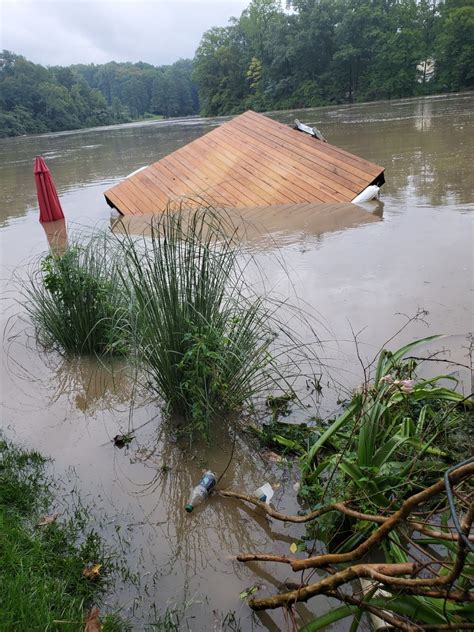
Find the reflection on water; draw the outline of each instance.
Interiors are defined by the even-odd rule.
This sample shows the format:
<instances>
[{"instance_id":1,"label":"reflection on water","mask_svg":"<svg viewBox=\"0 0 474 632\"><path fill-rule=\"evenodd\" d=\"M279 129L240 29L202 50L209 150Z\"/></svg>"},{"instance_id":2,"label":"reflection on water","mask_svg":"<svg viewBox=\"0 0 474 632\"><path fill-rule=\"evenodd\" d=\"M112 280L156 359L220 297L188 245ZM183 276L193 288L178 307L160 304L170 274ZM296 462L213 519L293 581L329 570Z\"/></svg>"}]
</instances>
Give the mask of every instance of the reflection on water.
<instances>
[{"instance_id":1,"label":"reflection on water","mask_svg":"<svg viewBox=\"0 0 474 632\"><path fill-rule=\"evenodd\" d=\"M256 232L249 232L272 291L284 297L295 290L311 313L317 313L326 327L316 330L324 342L321 354L326 365L314 367L321 376L322 401L329 416L337 399L337 382L350 389L361 381L360 367L354 351L353 332L358 334L362 359L372 359L380 346L420 307L429 311L428 324L415 323L400 336L399 344L434 333L453 334L438 344L451 350L451 359L467 364L466 333L472 330L472 185L469 170L473 95L463 95L306 110L296 115L307 124L316 124L332 143L387 168L381 202L350 210L352 221L346 212L329 217L302 209L292 215L258 209L246 219ZM123 361L104 364L89 358L70 359L44 353L21 325L7 330L3 340L1 371L2 424L14 438L53 457L58 471L75 468L78 489L105 519L101 528L123 547L131 572L139 572L138 586L128 582L118 588L117 600L139 631L154 612L186 601L192 629L208 632L214 609L221 621L227 611L235 611L244 629L286 629L282 612L251 616L247 606L237 595L247 587L258 583L261 594L272 594L292 573L274 564L241 565L231 558L241 551L269 551L287 555L290 543L302 536L301 526L279 524L232 500L216 496L189 516L184 510L187 494L207 466L222 474L232 454L233 436L224 423L216 431L214 446L192 445L177 439L171 425L161 423L161 410L135 383L133 374ZM35 154L44 154L59 190L68 226L110 226L110 213L102 192L133 170L150 163L208 130L221 121L195 119L177 123L170 121L0 140L2 324L22 309L15 303L16 289L8 282L13 272L21 276L30 257L48 249L48 239L39 223L32 167ZM278 486L274 502L281 511L294 514L299 508L292 491L296 471L265 462L239 437L221 485L250 492L267 480ZM298 609L302 622L329 609L331 602L321 597ZM134 429L134 442L122 450L113 447L113 436ZM271 113L282 122L293 123L295 112ZM277 248L278 267L268 253Z\"/></svg>"},{"instance_id":2,"label":"reflection on water","mask_svg":"<svg viewBox=\"0 0 474 632\"><path fill-rule=\"evenodd\" d=\"M417 105L415 111L415 127L418 132L426 132L431 128L432 124L433 101L421 100Z\"/></svg>"},{"instance_id":3,"label":"reflection on water","mask_svg":"<svg viewBox=\"0 0 474 632\"><path fill-rule=\"evenodd\" d=\"M68 241L67 224L65 219L61 219L52 221L41 224L45 232L50 251L56 255L60 255L64 253L68 247Z\"/></svg>"},{"instance_id":4,"label":"reflection on water","mask_svg":"<svg viewBox=\"0 0 474 632\"><path fill-rule=\"evenodd\" d=\"M90 413L99 407L103 409L112 410L119 403L129 402L133 399L135 384L134 375L124 361L98 360L94 357L69 357L61 358L52 369L51 381L54 385L51 397L51 403L55 402L66 395L70 400L71 404L84 413Z\"/></svg>"},{"instance_id":5,"label":"reflection on water","mask_svg":"<svg viewBox=\"0 0 474 632\"><path fill-rule=\"evenodd\" d=\"M383 217L383 202L373 201L360 206L348 203L318 204L310 203L248 208L225 211L228 219L229 236L237 236L242 242L255 243L259 249L264 247L272 249L297 241L316 240L325 234L376 222ZM112 217L110 223L112 231L116 234L124 234L150 236L155 215L149 214Z\"/></svg>"}]
</instances>

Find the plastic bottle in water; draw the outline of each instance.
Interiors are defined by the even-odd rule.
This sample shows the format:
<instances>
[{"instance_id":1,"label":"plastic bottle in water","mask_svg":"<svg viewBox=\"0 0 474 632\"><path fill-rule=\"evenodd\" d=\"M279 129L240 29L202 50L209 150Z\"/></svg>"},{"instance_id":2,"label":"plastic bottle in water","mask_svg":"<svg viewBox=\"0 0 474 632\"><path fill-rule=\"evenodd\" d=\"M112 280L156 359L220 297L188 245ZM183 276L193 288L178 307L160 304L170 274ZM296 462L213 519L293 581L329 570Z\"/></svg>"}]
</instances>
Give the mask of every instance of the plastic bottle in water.
<instances>
[{"instance_id":1,"label":"plastic bottle in water","mask_svg":"<svg viewBox=\"0 0 474 632\"><path fill-rule=\"evenodd\" d=\"M203 502L208 496L211 491L215 486L217 481L216 476L212 471L206 471L199 482L192 491L188 502L185 507L185 509L188 513L192 512L195 507Z\"/></svg>"}]
</instances>

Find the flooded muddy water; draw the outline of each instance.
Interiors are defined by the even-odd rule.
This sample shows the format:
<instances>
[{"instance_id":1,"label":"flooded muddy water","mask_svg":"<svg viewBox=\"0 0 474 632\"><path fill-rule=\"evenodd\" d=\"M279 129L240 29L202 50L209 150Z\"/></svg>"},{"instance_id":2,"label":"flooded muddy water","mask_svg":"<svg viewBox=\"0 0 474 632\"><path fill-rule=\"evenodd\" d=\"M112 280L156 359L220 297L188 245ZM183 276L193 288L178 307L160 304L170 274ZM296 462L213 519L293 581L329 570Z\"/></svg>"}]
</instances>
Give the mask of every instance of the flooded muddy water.
<instances>
[{"instance_id":1,"label":"flooded muddy water","mask_svg":"<svg viewBox=\"0 0 474 632\"><path fill-rule=\"evenodd\" d=\"M145 629L168 607L185 607L189 629L207 631L232 622L232 612L243 630L286 630L283 613L252 615L238 593L258 583L261 595L274 593L292 572L272 564L242 565L231 558L241 551L264 551L287 555L290 544L304 533L300 526L275 523L229 499L215 497L190 516L184 510L187 494L206 466L222 473L232 458L220 485L250 492L267 479L277 487L274 503L281 511L295 513L299 508L293 489L298 468L265 462L244 440L237 439L232 454L233 434L223 425L211 446L183 444L176 441L171 427L161 422L159 407L146 392L136 388L125 362L102 363L86 358L65 359L38 349L20 305L13 275L22 276L32 257L48 249L47 236L39 223L33 172L34 155L43 154L56 182L70 232L76 228L111 225L111 214L102 192L135 169L152 162L219 124L222 119L192 119L148 123L0 140L0 218L3 344L1 375L2 425L9 436L54 458L54 467L92 508L93 522L122 549L132 575L109 599L111 606L119 604L135 630ZM361 357L370 358L420 308L429 314L403 331L395 344L437 333L447 335L438 344L449 350L452 359L466 364L467 336L473 329L473 254L472 125L474 96L468 94L298 111L298 119L317 126L330 142L387 168L380 203L366 206L369 220L345 223L341 218L318 225L308 217L274 216L270 222L263 212L251 219L261 227L261 242L254 237L270 287L280 295L297 294L318 319L321 357L322 410L329 415L339 395L335 383L351 389L363 379L352 339L357 332ZM335 602L321 597L299 607L300 623L330 609ZM122 451L113 446L113 436L134 429L136 439ZM286 124L294 120L292 111L269 114ZM285 266L271 266L272 249Z\"/></svg>"}]
</instances>

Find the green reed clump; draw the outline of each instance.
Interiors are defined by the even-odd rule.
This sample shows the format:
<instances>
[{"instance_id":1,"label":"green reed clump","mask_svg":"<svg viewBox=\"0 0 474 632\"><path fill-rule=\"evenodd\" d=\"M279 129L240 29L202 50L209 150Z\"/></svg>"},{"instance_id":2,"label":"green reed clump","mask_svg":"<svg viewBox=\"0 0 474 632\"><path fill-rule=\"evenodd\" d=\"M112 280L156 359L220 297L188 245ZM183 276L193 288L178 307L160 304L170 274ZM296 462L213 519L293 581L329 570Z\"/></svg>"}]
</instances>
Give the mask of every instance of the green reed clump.
<instances>
[{"instance_id":1,"label":"green reed clump","mask_svg":"<svg viewBox=\"0 0 474 632\"><path fill-rule=\"evenodd\" d=\"M33 321L39 339L45 346L57 348L63 351L84 354L123 354L128 352L130 343L129 308L126 294L110 250L110 241L105 235L97 235L86 244L76 243L62 254L52 252L44 257L31 273L28 281L23 287L25 306Z\"/></svg>"},{"instance_id":2,"label":"green reed clump","mask_svg":"<svg viewBox=\"0 0 474 632\"><path fill-rule=\"evenodd\" d=\"M219 415L238 410L256 394L261 393L273 383L275 359L270 350L274 337L274 311L266 306L264 299L253 294L238 262L239 251L235 230L226 218L209 208L190 210L180 208L176 210L169 209L152 221L150 237L135 240L128 236L121 241L125 254L123 282L131 289L135 313L136 351L141 364L147 373L150 385L165 402L169 412L184 417L195 431L208 434L211 421Z\"/></svg>"}]
</instances>

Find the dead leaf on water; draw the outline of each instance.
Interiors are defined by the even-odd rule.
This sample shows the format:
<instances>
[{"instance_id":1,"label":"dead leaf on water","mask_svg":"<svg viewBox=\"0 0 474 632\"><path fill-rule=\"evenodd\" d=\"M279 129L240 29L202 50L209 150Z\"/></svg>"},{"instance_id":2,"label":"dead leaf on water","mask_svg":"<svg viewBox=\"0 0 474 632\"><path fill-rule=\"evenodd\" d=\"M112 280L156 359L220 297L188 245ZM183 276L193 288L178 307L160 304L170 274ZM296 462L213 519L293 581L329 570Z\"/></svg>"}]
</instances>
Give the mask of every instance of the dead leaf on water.
<instances>
[{"instance_id":1,"label":"dead leaf on water","mask_svg":"<svg viewBox=\"0 0 474 632\"><path fill-rule=\"evenodd\" d=\"M36 524L37 527L41 527L46 526L55 522L59 516L59 513L56 513L42 517Z\"/></svg>"},{"instance_id":2,"label":"dead leaf on water","mask_svg":"<svg viewBox=\"0 0 474 632\"><path fill-rule=\"evenodd\" d=\"M94 607L86 612L84 632L101 632L102 628L99 617L100 613L98 607Z\"/></svg>"},{"instance_id":3,"label":"dead leaf on water","mask_svg":"<svg viewBox=\"0 0 474 632\"><path fill-rule=\"evenodd\" d=\"M102 568L102 564L95 564L93 565L85 566L82 572L83 576L90 580L94 581L98 579L100 576L100 569Z\"/></svg>"},{"instance_id":4,"label":"dead leaf on water","mask_svg":"<svg viewBox=\"0 0 474 632\"><path fill-rule=\"evenodd\" d=\"M296 553L298 548L296 543L294 541L290 546L290 552L294 554Z\"/></svg>"}]
</instances>

